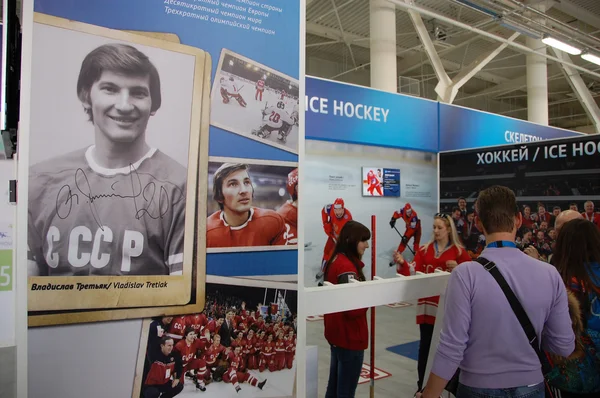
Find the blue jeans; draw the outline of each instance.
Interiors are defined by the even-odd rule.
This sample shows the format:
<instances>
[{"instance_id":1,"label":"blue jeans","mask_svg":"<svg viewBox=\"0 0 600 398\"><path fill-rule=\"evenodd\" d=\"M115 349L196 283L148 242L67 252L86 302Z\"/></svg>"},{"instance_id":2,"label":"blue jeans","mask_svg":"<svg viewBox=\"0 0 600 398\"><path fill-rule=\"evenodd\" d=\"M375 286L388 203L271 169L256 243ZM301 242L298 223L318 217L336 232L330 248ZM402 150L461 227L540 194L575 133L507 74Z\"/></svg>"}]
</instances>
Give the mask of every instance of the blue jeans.
<instances>
[{"instance_id":1,"label":"blue jeans","mask_svg":"<svg viewBox=\"0 0 600 398\"><path fill-rule=\"evenodd\" d=\"M521 387L502 389L490 389L474 388L459 384L457 392L457 398L545 398L545 385L543 382L537 385L529 387L525 386Z\"/></svg>"},{"instance_id":2,"label":"blue jeans","mask_svg":"<svg viewBox=\"0 0 600 398\"><path fill-rule=\"evenodd\" d=\"M357 351L342 348L331 345L331 357L329 378L325 398L354 398L359 378L361 373L364 356L364 350Z\"/></svg>"}]
</instances>

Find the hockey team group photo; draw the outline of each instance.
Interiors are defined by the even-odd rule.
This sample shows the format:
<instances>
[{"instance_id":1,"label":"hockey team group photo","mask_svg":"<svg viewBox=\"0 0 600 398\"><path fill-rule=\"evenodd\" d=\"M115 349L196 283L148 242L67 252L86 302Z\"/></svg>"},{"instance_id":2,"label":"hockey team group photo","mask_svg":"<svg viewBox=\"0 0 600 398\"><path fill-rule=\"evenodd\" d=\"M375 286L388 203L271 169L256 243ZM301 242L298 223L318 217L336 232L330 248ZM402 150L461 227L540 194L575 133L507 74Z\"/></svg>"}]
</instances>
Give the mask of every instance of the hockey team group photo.
<instances>
[{"instance_id":1,"label":"hockey team group photo","mask_svg":"<svg viewBox=\"0 0 600 398\"><path fill-rule=\"evenodd\" d=\"M223 48L211 95L211 125L218 127L294 153L298 152L299 89L298 81L268 67Z\"/></svg>"},{"instance_id":2,"label":"hockey team group photo","mask_svg":"<svg viewBox=\"0 0 600 398\"><path fill-rule=\"evenodd\" d=\"M199 313L178 316L160 317L145 321L140 346L136 382L136 388L140 398L179 397L205 396L210 397L278 397L291 395L295 377L296 321L297 292L292 290L271 289L255 287L207 284L205 310Z\"/></svg>"}]
</instances>

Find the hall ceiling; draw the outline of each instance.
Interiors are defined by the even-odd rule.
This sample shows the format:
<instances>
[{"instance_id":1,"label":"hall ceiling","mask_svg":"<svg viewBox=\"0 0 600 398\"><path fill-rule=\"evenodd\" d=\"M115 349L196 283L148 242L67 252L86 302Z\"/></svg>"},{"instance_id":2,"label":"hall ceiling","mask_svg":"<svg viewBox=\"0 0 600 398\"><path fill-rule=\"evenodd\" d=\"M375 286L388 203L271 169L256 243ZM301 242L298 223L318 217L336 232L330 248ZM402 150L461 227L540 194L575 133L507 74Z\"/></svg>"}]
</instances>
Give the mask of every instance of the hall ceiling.
<instances>
[{"instance_id":1,"label":"hall ceiling","mask_svg":"<svg viewBox=\"0 0 600 398\"><path fill-rule=\"evenodd\" d=\"M515 33L515 26L533 34L549 33L555 36L578 40L580 45L600 53L600 0L575 0L545 1L546 7L545 15L533 14L527 10L516 0L413 0L415 5L451 19L476 27L505 39ZM307 0L306 17L306 50L307 74L359 84L368 85L370 55L369 0ZM462 87L454 103L522 119L527 119L526 74L526 54L509 46ZM423 15L423 19L446 71L451 78L463 67L468 65L479 56L498 46L499 42L430 17ZM396 7L397 59L398 75L419 80L420 96L435 99L436 95L433 89L438 81L408 13L400 7ZM566 128L586 127L591 123L556 61L548 60L550 124ZM600 78L582 73L582 77L597 103L600 97ZM577 56L571 56L574 64L599 73L600 67L585 61ZM501 21L510 22L511 28L502 26L499 19L490 16L489 12L505 16ZM522 33L515 42L525 45L525 37ZM446 34L443 40L436 39L435 31ZM539 0L525 3L535 7Z\"/></svg>"}]
</instances>

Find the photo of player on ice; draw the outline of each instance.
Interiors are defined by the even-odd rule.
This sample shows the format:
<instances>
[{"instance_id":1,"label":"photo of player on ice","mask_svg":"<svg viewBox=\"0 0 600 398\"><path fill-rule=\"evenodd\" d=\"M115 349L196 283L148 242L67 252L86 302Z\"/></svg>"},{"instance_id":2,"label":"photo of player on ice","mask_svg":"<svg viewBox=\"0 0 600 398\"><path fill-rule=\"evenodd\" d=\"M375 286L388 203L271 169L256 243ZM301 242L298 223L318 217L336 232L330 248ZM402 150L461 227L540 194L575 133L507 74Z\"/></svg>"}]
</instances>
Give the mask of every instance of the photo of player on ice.
<instances>
[{"instance_id":1,"label":"photo of player on ice","mask_svg":"<svg viewBox=\"0 0 600 398\"><path fill-rule=\"evenodd\" d=\"M401 238L401 241L396 252L402 254L407 247L413 255L419 250L421 235L422 234L421 221L418 217L417 212L412 207L409 202L399 211L395 211L389 223L390 227L396 231ZM395 227L398 219L402 219L405 223L406 228L404 234L401 234L399 230ZM411 238L413 239L413 249L407 246ZM388 265L392 266L396 263L393 261Z\"/></svg>"},{"instance_id":2,"label":"photo of player on ice","mask_svg":"<svg viewBox=\"0 0 600 398\"><path fill-rule=\"evenodd\" d=\"M366 170L366 174L363 179L363 195L368 196L383 196L383 174L381 168L373 168L363 167L363 174Z\"/></svg>"},{"instance_id":3,"label":"photo of player on ice","mask_svg":"<svg viewBox=\"0 0 600 398\"><path fill-rule=\"evenodd\" d=\"M245 107L247 106L247 104L242 97L240 92L243 87L236 83L234 77L230 76L227 80L224 76L220 78L220 91L224 105L230 103L230 98L234 98L238 102L240 106ZM262 99L262 93L261 96Z\"/></svg>"},{"instance_id":4,"label":"photo of player on ice","mask_svg":"<svg viewBox=\"0 0 600 398\"><path fill-rule=\"evenodd\" d=\"M291 395L295 373L295 362L297 319L296 313L297 293L291 290L234 285L211 284L206 286L206 304L202 312L190 314L158 317L144 320L136 374L136 387L133 393L134 398L183 397L201 396L206 397L270 397Z\"/></svg>"},{"instance_id":5,"label":"photo of player on ice","mask_svg":"<svg viewBox=\"0 0 600 398\"><path fill-rule=\"evenodd\" d=\"M225 159L223 162L213 161L209 162L209 190L210 202L208 211L206 243L208 248L233 248L246 247L293 246L297 245L297 209L293 203L297 201L297 164L274 165L252 164L250 159L238 164L239 159ZM286 192L292 196L292 202L286 202Z\"/></svg>"},{"instance_id":6,"label":"photo of player on ice","mask_svg":"<svg viewBox=\"0 0 600 398\"><path fill-rule=\"evenodd\" d=\"M316 276L317 281L319 281L319 285L322 285L324 276L323 271L325 265L326 265L332 254L338 239L340 233L343 227L347 222L352 220L352 215L350 211L345 208L345 204L343 198L337 198L332 204L328 204L322 209L321 214L324 232L327 236L327 240L323 254L320 270Z\"/></svg>"},{"instance_id":7,"label":"photo of player on ice","mask_svg":"<svg viewBox=\"0 0 600 398\"><path fill-rule=\"evenodd\" d=\"M211 125L297 154L298 136L299 104L299 86L298 81L266 66L223 48L220 58L212 91L211 108Z\"/></svg>"}]
</instances>

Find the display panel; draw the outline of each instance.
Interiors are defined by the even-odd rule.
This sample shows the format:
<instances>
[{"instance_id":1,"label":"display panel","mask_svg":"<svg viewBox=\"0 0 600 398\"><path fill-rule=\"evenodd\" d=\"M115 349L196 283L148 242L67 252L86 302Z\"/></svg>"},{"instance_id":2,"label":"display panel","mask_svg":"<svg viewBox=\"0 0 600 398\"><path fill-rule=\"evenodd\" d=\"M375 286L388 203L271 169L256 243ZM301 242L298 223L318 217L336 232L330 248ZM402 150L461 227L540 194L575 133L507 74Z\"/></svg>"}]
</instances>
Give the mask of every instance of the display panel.
<instances>
[{"instance_id":1,"label":"display panel","mask_svg":"<svg viewBox=\"0 0 600 398\"><path fill-rule=\"evenodd\" d=\"M474 203L480 191L492 185L502 185L511 188L515 193L523 218L523 224L517 238L521 248L531 245L535 246L544 259L549 260L556 240L555 219L560 212L569 209L579 211L584 217L600 226L600 215L597 210L600 205L600 138L593 136L553 140L524 144L445 153L440 154L440 205L442 210L452 214L469 250L478 253L484 248L481 233L473 223Z\"/></svg>"},{"instance_id":2,"label":"display panel","mask_svg":"<svg viewBox=\"0 0 600 398\"><path fill-rule=\"evenodd\" d=\"M362 166L362 176L363 180L362 187L362 192L363 196L384 197L401 197L400 187L401 183L400 178L400 170L380 167L366 167Z\"/></svg>"},{"instance_id":3,"label":"display panel","mask_svg":"<svg viewBox=\"0 0 600 398\"><path fill-rule=\"evenodd\" d=\"M210 58L203 50L163 40L71 21L36 13L33 34L33 49L30 158L28 247L29 301L30 315L50 316L52 311L150 307L195 303L202 305L204 270L204 245L197 244L195 236L204 234L203 224L205 201L196 201L196 194L207 189L198 185L198 175L206 173L208 118L202 112L208 105L208 82Z\"/></svg>"}]
</instances>

